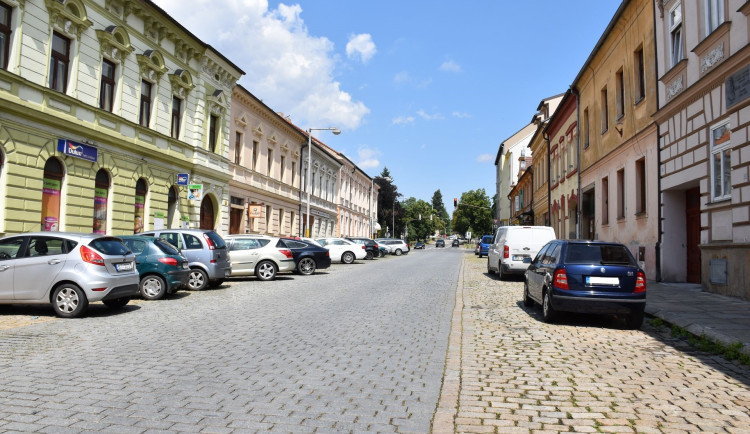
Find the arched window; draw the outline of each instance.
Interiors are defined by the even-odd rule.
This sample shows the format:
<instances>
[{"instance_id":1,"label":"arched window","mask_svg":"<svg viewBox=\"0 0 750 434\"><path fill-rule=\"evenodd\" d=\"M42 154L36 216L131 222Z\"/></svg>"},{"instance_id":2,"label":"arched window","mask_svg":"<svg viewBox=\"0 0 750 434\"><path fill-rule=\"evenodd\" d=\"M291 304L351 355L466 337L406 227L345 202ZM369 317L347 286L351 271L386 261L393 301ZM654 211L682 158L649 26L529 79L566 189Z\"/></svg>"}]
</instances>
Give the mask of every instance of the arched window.
<instances>
[{"instance_id":1,"label":"arched window","mask_svg":"<svg viewBox=\"0 0 750 434\"><path fill-rule=\"evenodd\" d=\"M93 233L98 234L107 234L107 222L108 196L111 183L109 175L105 169L99 169L96 175L95 181L94 204Z\"/></svg>"},{"instance_id":2,"label":"arched window","mask_svg":"<svg viewBox=\"0 0 750 434\"><path fill-rule=\"evenodd\" d=\"M205 196L201 203L200 216L200 229L214 229L215 220L214 207L213 202L209 196ZM266 230L270 233L270 231Z\"/></svg>"},{"instance_id":3,"label":"arched window","mask_svg":"<svg viewBox=\"0 0 750 434\"><path fill-rule=\"evenodd\" d=\"M144 231L145 227L145 210L146 196L148 192L148 187L146 182L142 177L136 182L134 213L134 233L140 233Z\"/></svg>"},{"instance_id":4,"label":"arched window","mask_svg":"<svg viewBox=\"0 0 750 434\"><path fill-rule=\"evenodd\" d=\"M168 195L168 217L167 222L168 228L177 228L178 226L177 216L178 202L179 194L176 187L172 186L169 190Z\"/></svg>"},{"instance_id":5,"label":"arched window","mask_svg":"<svg viewBox=\"0 0 750 434\"><path fill-rule=\"evenodd\" d=\"M56 158L52 157L45 163L43 178L42 211L41 220L41 228L45 231L58 231L60 224L61 192L62 184L64 176L64 171L62 163Z\"/></svg>"}]
</instances>

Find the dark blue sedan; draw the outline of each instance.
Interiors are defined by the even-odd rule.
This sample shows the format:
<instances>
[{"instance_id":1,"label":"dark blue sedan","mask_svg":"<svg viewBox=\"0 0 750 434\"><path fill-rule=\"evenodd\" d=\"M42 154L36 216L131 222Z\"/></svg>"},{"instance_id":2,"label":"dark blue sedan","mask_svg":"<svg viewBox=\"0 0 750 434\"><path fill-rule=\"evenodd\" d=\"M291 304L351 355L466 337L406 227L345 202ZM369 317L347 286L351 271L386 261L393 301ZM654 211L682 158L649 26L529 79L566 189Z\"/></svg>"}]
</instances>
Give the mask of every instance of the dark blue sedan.
<instances>
[{"instance_id":1,"label":"dark blue sedan","mask_svg":"<svg viewBox=\"0 0 750 434\"><path fill-rule=\"evenodd\" d=\"M629 249L622 244L596 241L555 240L546 244L533 260L525 274L524 297L524 306L531 307L536 302L542 305L543 318L545 322L554 322L557 312L612 314L624 317L627 327L633 329L639 328L643 322L646 299L646 279L643 270L639 268Z\"/></svg>"}]
</instances>

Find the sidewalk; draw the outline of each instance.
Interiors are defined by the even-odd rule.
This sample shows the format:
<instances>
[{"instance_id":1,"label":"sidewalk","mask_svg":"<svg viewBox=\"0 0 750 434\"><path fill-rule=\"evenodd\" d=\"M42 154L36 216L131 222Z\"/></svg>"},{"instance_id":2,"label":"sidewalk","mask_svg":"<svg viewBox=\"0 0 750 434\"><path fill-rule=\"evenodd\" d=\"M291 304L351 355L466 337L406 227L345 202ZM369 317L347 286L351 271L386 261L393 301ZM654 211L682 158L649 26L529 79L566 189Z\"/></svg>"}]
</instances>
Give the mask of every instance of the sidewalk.
<instances>
[{"instance_id":1,"label":"sidewalk","mask_svg":"<svg viewBox=\"0 0 750 434\"><path fill-rule=\"evenodd\" d=\"M647 296L646 313L673 325L678 326L697 336L703 335L723 344L731 344L737 342L743 343L742 353L750 355L750 301L740 299L702 291L700 284L654 282L647 282Z\"/></svg>"}]
</instances>

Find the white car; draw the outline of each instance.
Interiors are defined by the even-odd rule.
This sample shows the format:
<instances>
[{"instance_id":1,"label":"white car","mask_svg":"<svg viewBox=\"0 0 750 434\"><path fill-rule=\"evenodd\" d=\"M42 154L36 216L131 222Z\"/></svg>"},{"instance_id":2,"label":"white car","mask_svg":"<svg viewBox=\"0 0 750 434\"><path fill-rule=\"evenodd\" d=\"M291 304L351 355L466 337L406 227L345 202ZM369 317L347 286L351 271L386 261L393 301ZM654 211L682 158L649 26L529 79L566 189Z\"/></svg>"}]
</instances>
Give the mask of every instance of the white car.
<instances>
[{"instance_id":1,"label":"white car","mask_svg":"<svg viewBox=\"0 0 750 434\"><path fill-rule=\"evenodd\" d=\"M259 280L266 281L275 279L277 272L292 272L297 267L290 250L284 244L279 245L279 237L248 235L226 235L224 239L229 248L232 267L231 277L255 275Z\"/></svg>"},{"instance_id":2,"label":"white car","mask_svg":"<svg viewBox=\"0 0 750 434\"><path fill-rule=\"evenodd\" d=\"M316 238L317 243L329 250L331 261L338 260L344 263L348 264L352 263L355 259L363 259L367 256L364 244L358 244L342 238Z\"/></svg>"},{"instance_id":3,"label":"white car","mask_svg":"<svg viewBox=\"0 0 750 434\"><path fill-rule=\"evenodd\" d=\"M546 226L502 226L497 229L493 239L488 248L487 274L499 273L501 279L510 274L524 274L532 261L539 251L547 242L556 238L553 228Z\"/></svg>"},{"instance_id":4,"label":"white car","mask_svg":"<svg viewBox=\"0 0 750 434\"><path fill-rule=\"evenodd\" d=\"M403 240L394 238L380 238L375 241L379 244L377 245L382 245L388 248L390 254L398 256L409 253L410 247L408 243Z\"/></svg>"}]
</instances>

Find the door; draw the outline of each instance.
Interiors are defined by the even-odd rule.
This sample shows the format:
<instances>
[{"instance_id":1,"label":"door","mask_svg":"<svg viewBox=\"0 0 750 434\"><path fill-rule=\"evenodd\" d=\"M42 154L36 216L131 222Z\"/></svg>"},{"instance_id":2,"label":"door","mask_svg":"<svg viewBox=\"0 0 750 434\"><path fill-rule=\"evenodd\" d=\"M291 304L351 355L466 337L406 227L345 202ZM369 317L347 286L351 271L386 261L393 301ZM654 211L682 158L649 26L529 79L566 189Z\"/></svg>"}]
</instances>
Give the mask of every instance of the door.
<instances>
[{"instance_id":1,"label":"door","mask_svg":"<svg viewBox=\"0 0 750 434\"><path fill-rule=\"evenodd\" d=\"M252 274L253 271L258 261L259 255L259 250L262 246L258 239L246 238L236 238L231 241L230 247L229 245L232 272L237 275Z\"/></svg>"},{"instance_id":2,"label":"door","mask_svg":"<svg viewBox=\"0 0 750 434\"><path fill-rule=\"evenodd\" d=\"M692 283L701 283L701 260L700 251L698 246L700 242L700 189L697 187L686 191L685 203L686 203L686 251L687 260L686 267L687 272L686 281Z\"/></svg>"},{"instance_id":3,"label":"door","mask_svg":"<svg viewBox=\"0 0 750 434\"><path fill-rule=\"evenodd\" d=\"M200 220L200 229L206 229L210 230L214 229L214 208L213 203L210 197L206 196L201 203Z\"/></svg>"},{"instance_id":4,"label":"door","mask_svg":"<svg viewBox=\"0 0 750 434\"><path fill-rule=\"evenodd\" d=\"M16 262L14 277L14 300L38 300L44 297L65 264L67 250L65 240L59 238L35 236L30 238L24 253Z\"/></svg>"},{"instance_id":5,"label":"door","mask_svg":"<svg viewBox=\"0 0 750 434\"><path fill-rule=\"evenodd\" d=\"M243 215L243 209L231 208L230 213L230 221L229 234L239 234L240 232Z\"/></svg>"},{"instance_id":6,"label":"door","mask_svg":"<svg viewBox=\"0 0 750 434\"><path fill-rule=\"evenodd\" d=\"M14 298L14 281L13 277L15 272L15 266L18 261L18 254L22 247L24 242L25 237L14 237L0 240L0 300L9 300Z\"/></svg>"}]
</instances>

